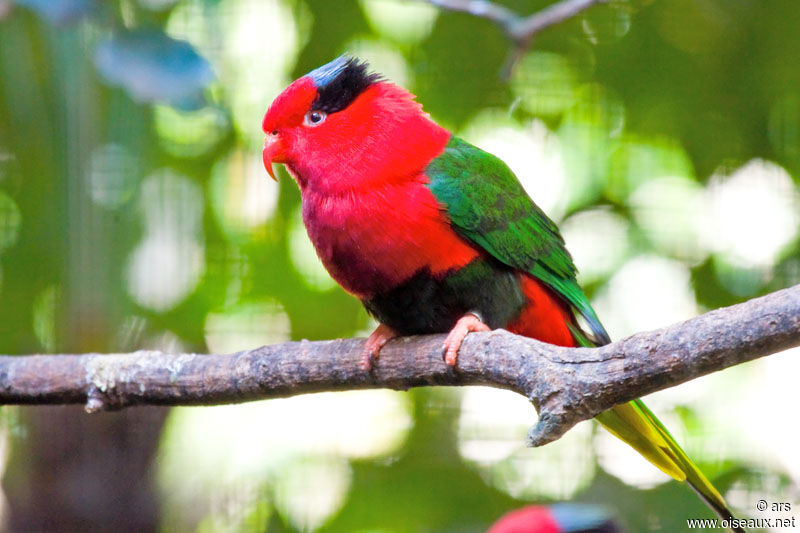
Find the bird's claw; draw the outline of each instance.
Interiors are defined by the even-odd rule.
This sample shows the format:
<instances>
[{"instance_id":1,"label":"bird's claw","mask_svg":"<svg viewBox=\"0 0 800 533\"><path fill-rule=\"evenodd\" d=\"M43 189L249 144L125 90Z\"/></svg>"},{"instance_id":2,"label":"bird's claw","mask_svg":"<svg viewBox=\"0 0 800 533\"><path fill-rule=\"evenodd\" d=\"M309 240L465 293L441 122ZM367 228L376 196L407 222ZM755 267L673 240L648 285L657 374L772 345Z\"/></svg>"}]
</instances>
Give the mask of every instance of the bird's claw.
<instances>
[{"instance_id":1,"label":"bird's claw","mask_svg":"<svg viewBox=\"0 0 800 533\"><path fill-rule=\"evenodd\" d=\"M489 326L484 323L475 313L467 313L457 321L455 325L448 334L443 344L444 359L447 365L452 367L456 364L459 350L464 339L468 333L490 331Z\"/></svg>"},{"instance_id":2,"label":"bird's claw","mask_svg":"<svg viewBox=\"0 0 800 533\"><path fill-rule=\"evenodd\" d=\"M360 365L365 372L368 372L372 369L374 361L379 357L379 353L382 347L390 340L396 337L397 333L389 327L383 324L379 324L377 328L372 333L368 338L365 344Z\"/></svg>"}]
</instances>

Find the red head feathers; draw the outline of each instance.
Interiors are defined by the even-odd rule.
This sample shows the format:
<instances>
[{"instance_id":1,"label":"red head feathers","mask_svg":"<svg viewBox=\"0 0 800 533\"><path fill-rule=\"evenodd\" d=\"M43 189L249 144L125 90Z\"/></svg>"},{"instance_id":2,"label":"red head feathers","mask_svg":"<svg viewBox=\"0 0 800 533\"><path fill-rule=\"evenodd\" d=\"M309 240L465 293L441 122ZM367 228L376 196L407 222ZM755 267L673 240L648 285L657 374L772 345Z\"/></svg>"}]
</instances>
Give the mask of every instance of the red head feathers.
<instances>
[{"instance_id":1,"label":"red head feathers","mask_svg":"<svg viewBox=\"0 0 800 533\"><path fill-rule=\"evenodd\" d=\"M409 92L368 71L367 64L349 56L344 55L296 80L275 99L263 119L262 127L267 136L263 152L264 164L273 179L272 163L284 163L303 191L308 187L326 195L373 185L375 181L388 182L405 179L418 173L443 147L450 134L430 120Z\"/></svg>"}]
</instances>

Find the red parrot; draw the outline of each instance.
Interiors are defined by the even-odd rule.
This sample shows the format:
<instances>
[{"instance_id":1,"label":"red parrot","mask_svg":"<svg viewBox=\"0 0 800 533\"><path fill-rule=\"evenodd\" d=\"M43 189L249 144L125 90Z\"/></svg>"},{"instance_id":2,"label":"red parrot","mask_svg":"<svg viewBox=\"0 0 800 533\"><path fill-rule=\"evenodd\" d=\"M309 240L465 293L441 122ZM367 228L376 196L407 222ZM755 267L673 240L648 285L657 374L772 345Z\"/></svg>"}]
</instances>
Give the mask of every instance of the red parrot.
<instances>
[{"instance_id":1,"label":"red parrot","mask_svg":"<svg viewBox=\"0 0 800 533\"><path fill-rule=\"evenodd\" d=\"M462 140L434 122L409 92L369 71L368 65L346 54L294 81L271 104L261 124L266 135L262 160L273 179L272 163L283 163L300 188L304 225L321 261L334 279L348 292L358 298L379 324L366 343L363 365L367 371L383 345L395 336L448 332L443 348L447 364L455 366L459 347L467 333L499 328L561 346L598 346L611 341L576 280L576 269L556 225L530 199L510 169L499 159ZM733 518L723 498L682 450L662 424L639 399L599 414L596 420L667 474L690 485L721 518ZM578 315L588 324L588 331L580 328Z\"/></svg>"}]
</instances>

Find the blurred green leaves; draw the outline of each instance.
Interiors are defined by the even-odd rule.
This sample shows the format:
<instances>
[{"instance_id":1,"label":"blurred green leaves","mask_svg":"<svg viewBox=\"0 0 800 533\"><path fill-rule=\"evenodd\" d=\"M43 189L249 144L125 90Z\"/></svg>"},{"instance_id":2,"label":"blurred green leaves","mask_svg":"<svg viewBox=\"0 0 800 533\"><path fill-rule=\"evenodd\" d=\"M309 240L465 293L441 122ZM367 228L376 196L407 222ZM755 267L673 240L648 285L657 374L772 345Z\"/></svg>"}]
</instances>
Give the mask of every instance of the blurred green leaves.
<instances>
[{"instance_id":1,"label":"blurred green leaves","mask_svg":"<svg viewBox=\"0 0 800 533\"><path fill-rule=\"evenodd\" d=\"M21 214L19 208L14 200L0 189L0 255L7 248L15 243L19 235L21 222Z\"/></svg>"},{"instance_id":2,"label":"blurred green leaves","mask_svg":"<svg viewBox=\"0 0 800 533\"><path fill-rule=\"evenodd\" d=\"M28 7L36 11L49 21L58 24L66 24L74 22L98 8L96 0L15 0L17 4Z\"/></svg>"},{"instance_id":3,"label":"blurred green leaves","mask_svg":"<svg viewBox=\"0 0 800 533\"><path fill-rule=\"evenodd\" d=\"M298 189L282 169L278 185L267 178L260 159L260 120L272 99L294 78L348 50L367 58L377 70L412 90L434 119L506 160L538 203L558 220L601 318L616 337L800 282L800 69L796 3L753 0L611 1L541 34L508 83L497 76L510 47L500 30L486 20L401 0L52 0L21 0L0 19L0 349L8 354L63 349L133 350L142 347L223 352L277 340L365 335L372 324L358 302L335 285L317 259L302 226ZM552 447L530 451L520 446L534 413L522 398L507 402L489 393L424 392L340 395L235 407L175 411L166 425L157 463L165 531L353 531L484 530L493 519L525 499L571 498L610 505L631 531L682 529L678 508L706 516L694 496L620 450L621 445L586 426ZM746 514L756 494L779 494L787 477L774 469L777 460L795 481L800 468L788 444L797 441L793 426L759 414L729 391L777 406L793 405L792 386L770 387L776 376L797 376L789 357L777 358L770 373L755 365L652 398L677 434L691 425L688 451L720 478ZM553 2L508 1L509 7L525 14Z\"/></svg>"}]
</instances>

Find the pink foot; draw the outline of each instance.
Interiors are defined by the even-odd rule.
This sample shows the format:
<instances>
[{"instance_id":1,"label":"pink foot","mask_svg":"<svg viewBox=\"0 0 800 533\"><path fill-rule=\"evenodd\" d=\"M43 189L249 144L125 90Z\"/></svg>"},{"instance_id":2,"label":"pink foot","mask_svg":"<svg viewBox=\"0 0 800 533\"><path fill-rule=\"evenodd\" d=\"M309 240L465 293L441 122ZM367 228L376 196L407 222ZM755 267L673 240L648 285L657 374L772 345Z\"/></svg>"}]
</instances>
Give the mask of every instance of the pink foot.
<instances>
[{"instance_id":1,"label":"pink foot","mask_svg":"<svg viewBox=\"0 0 800 533\"><path fill-rule=\"evenodd\" d=\"M464 339L469 332L477 332L490 331L490 328L484 323L473 313L468 313L459 319L446 338L443 345L445 353L445 362L450 366L455 366L457 359L459 349Z\"/></svg>"},{"instance_id":2,"label":"pink foot","mask_svg":"<svg viewBox=\"0 0 800 533\"><path fill-rule=\"evenodd\" d=\"M378 326L367 339L362 356L361 367L364 371L370 371L374 360L378 358L381 348L390 340L397 337L397 333L389 327L381 323Z\"/></svg>"}]
</instances>

